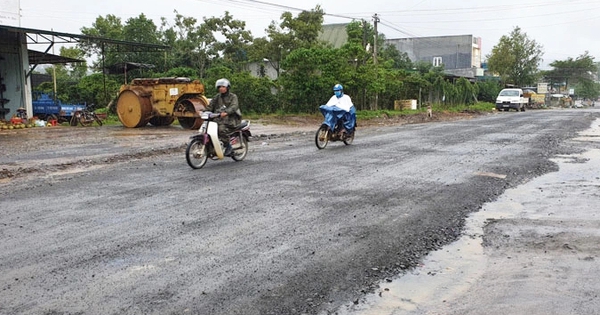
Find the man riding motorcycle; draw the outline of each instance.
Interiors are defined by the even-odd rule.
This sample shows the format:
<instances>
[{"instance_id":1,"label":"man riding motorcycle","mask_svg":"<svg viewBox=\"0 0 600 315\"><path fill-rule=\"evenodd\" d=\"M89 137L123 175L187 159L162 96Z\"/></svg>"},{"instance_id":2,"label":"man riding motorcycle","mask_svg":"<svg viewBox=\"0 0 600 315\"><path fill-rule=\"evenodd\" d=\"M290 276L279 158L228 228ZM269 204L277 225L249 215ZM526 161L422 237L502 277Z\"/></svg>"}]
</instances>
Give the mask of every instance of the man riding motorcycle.
<instances>
[{"instance_id":1,"label":"man riding motorcycle","mask_svg":"<svg viewBox=\"0 0 600 315\"><path fill-rule=\"evenodd\" d=\"M326 104L320 106L320 110L324 117L324 123L333 131L339 119L343 120L344 132L349 136L353 134L356 124L356 111L354 106L350 97L343 92L343 86L340 84L335 84L333 88L334 94Z\"/></svg>"},{"instance_id":2,"label":"man riding motorcycle","mask_svg":"<svg viewBox=\"0 0 600 315\"><path fill-rule=\"evenodd\" d=\"M208 111L215 113L220 113L220 118L215 120L218 124L218 129L219 139L225 146L224 156L230 156L232 152L232 148L229 142L229 136L241 122L242 116L239 107L238 98L236 94L230 92L231 85L228 79L223 78L216 81L215 86L218 92L218 94L212 98L206 109Z\"/></svg>"}]
</instances>

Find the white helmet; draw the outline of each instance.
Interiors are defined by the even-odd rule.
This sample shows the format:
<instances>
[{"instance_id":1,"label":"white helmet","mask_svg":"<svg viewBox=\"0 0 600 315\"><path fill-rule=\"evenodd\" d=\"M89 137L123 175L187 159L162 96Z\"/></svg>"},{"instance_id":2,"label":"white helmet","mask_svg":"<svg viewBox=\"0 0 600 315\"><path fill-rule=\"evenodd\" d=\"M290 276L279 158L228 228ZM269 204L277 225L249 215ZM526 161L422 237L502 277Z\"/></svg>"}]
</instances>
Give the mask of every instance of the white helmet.
<instances>
[{"instance_id":1,"label":"white helmet","mask_svg":"<svg viewBox=\"0 0 600 315\"><path fill-rule=\"evenodd\" d=\"M221 86L225 86L229 91L230 85L230 84L229 80L225 78L220 78L222 79L218 79L215 84L215 88L217 89Z\"/></svg>"}]
</instances>

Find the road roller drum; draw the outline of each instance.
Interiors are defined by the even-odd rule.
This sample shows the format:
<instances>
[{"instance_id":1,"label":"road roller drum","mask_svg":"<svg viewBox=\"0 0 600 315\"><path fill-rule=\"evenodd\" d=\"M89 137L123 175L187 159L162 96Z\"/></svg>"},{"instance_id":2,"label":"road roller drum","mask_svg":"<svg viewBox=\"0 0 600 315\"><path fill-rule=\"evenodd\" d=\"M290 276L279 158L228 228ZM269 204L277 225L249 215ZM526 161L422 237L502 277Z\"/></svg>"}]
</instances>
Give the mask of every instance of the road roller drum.
<instances>
[{"instance_id":1,"label":"road roller drum","mask_svg":"<svg viewBox=\"0 0 600 315\"><path fill-rule=\"evenodd\" d=\"M204 86L197 80L179 77L170 77L166 78L140 78L132 80L131 84L121 86L116 108L119 119L125 127L136 128L145 126L149 123L155 126L161 126L170 125L176 118L183 129L198 129L203 122L198 112L205 109L208 104L208 100L204 95Z\"/></svg>"}]
</instances>

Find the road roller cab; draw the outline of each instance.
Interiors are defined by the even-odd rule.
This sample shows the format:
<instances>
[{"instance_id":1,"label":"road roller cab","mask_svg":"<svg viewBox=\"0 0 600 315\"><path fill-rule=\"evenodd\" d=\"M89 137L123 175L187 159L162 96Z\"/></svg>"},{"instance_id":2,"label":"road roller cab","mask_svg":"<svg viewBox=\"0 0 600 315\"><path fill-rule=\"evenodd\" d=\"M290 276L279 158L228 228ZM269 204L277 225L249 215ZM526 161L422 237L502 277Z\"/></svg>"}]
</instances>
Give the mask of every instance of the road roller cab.
<instances>
[{"instance_id":1,"label":"road roller cab","mask_svg":"<svg viewBox=\"0 0 600 315\"><path fill-rule=\"evenodd\" d=\"M136 128L145 126L149 123L155 126L163 126L170 125L176 118L183 129L196 129L201 126L202 120L198 112L205 109L208 104L208 100L204 94L204 85L197 80L181 77L168 77L164 78L139 78L132 80L131 84L121 86L117 104L117 113L120 121L125 127Z\"/></svg>"}]
</instances>

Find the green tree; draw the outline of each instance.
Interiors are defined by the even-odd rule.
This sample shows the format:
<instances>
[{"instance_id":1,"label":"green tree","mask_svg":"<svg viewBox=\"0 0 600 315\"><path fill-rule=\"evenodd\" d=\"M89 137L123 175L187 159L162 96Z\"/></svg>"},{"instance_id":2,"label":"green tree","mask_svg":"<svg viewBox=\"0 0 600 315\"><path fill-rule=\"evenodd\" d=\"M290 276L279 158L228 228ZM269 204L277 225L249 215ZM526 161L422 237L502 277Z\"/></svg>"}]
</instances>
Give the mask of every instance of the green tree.
<instances>
[{"instance_id":1,"label":"green tree","mask_svg":"<svg viewBox=\"0 0 600 315\"><path fill-rule=\"evenodd\" d=\"M586 99L597 100L600 96L600 84L590 80L586 80L579 83L575 86L575 94L579 97Z\"/></svg>"},{"instance_id":2,"label":"green tree","mask_svg":"<svg viewBox=\"0 0 600 315\"><path fill-rule=\"evenodd\" d=\"M393 45L385 45L380 55L382 59L387 60L392 60L392 68L397 69L411 70L413 66L413 63L406 52L401 52Z\"/></svg>"},{"instance_id":3,"label":"green tree","mask_svg":"<svg viewBox=\"0 0 600 315\"><path fill-rule=\"evenodd\" d=\"M318 106L324 104L332 94L332 86L340 81L345 85L345 92L352 95L352 85L349 81L351 77L351 66L348 62L348 58L344 55L342 50L327 48L314 49L301 48L292 51L282 63L282 67L287 70L280 77L284 92L283 95L284 106L279 108L285 112L315 112L318 108Z\"/></svg>"},{"instance_id":4,"label":"green tree","mask_svg":"<svg viewBox=\"0 0 600 315\"><path fill-rule=\"evenodd\" d=\"M84 77L87 73L88 68L85 59L85 53L80 49L76 47L60 47L60 56L68 57L75 59L84 60L83 62L75 63L70 63L62 65L67 72L70 77L75 80L78 80Z\"/></svg>"},{"instance_id":5,"label":"green tree","mask_svg":"<svg viewBox=\"0 0 600 315\"><path fill-rule=\"evenodd\" d=\"M511 33L507 36L505 35L501 37L499 43L493 47L491 54L487 56L490 71L499 75L505 84L513 84L517 86L525 86L533 84L536 82L543 53L542 48L535 40L529 38L519 27L515 27Z\"/></svg>"},{"instance_id":6,"label":"green tree","mask_svg":"<svg viewBox=\"0 0 600 315\"><path fill-rule=\"evenodd\" d=\"M411 70L409 76L405 78L405 86L403 94L403 99L417 99L421 102L432 103L443 103L446 99L446 92L448 83L444 77L443 67L434 67L431 63L425 62L415 62Z\"/></svg>"},{"instance_id":7,"label":"green tree","mask_svg":"<svg viewBox=\"0 0 600 315\"><path fill-rule=\"evenodd\" d=\"M77 82L87 75L87 65L85 61L78 63L56 64L49 67L45 68L45 72L54 78L53 82L43 82L36 90L46 93L53 94L59 100L63 102L71 103L80 101L76 87ZM76 59L84 59L84 52L75 47L60 47L60 56ZM56 82L56 94L54 94L55 87L54 82Z\"/></svg>"},{"instance_id":8,"label":"green tree","mask_svg":"<svg viewBox=\"0 0 600 315\"><path fill-rule=\"evenodd\" d=\"M157 27L153 21L149 19L142 13L138 17L130 18L126 21L122 31L122 40L130 42L148 44L160 44L160 36ZM131 51L124 51L120 56L120 62L132 62L150 64L157 67L158 71L164 70L164 63L163 54L155 52L150 52L145 49L132 47Z\"/></svg>"},{"instance_id":9,"label":"green tree","mask_svg":"<svg viewBox=\"0 0 600 315\"><path fill-rule=\"evenodd\" d=\"M318 43L318 38L319 34L322 30L324 12L318 4L315 8L310 11L301 11L295 19L290 12L283 13L281 17L281 22L279 25L280 29L288 35L292 45L288 48L295 48L305 47L303 48L312 47ZM268 30L269 37L276 39L271 36L274 30L270 26ZM280 36L285 34L279 33Z\"/></svg>"},{"instance_id":10,"label":"green tree","mask_svg":"<svg viewBox=\"0 0 600 315\"><path fill-rule=\"evenodd\" d=\"M119 81L114 80L110 77L106 77L101 73L95 73L82 78L75 87L78 92L80 101L84 102L93 108L100 108L108 106L110 100L116 97L118 93L120 85ZM108 95L104 94L107 90Z\"/></svg>"},{"instance_id":11,"label":"green tree","mask_svg":"<svg viewBox=\"0 0 600 315\"><path fill-rule=\"evenodd\" d=\"M350 67L344 66L341 72L335 74L338 78L338 82L342 83L345 88L345 93L352 96L353 102L357 109L361 110L369 108L368 104L370 104L375 100L374 96L373 89L380 85L376 83L379 69L373 66L373 55L366 48L372 45L374 36L374 31L372 26L364 21L353 21L346 26L346 32L348 36L347 42L339 50L339 55Z\"/></svg>"},{"instance_id":12,"label":"green tree","mask_svg":"<svg viewBox=\"0 0 600 315\"><path fill-rule=\"evenodd\" d=\"M83 40L78 43L77 47L86 53L86 57L92 57L96 58L92 65L93 69L101 71L104 66L114 64L122 61L123 58L120 55L118 51L111 50L106 44L102 44L100 41L90 40L92 41ZM100 37L118 40L123 40L123 25L120 18L110 14L105 17L99 16L92 25L92 27L81 27L81 34L94 37Z\"/></svg>"},{"instance_id":13,"label":"green tree","mask_svg":"<svg viewBox=\"0 0 600 315\"><path fill-rule=\"evenodd\" d=\"M464 77L458 79L454 85L458 88L457 98L455 100L455 104L457 105L468 104L466 105L474 104L475 102L478 91L478 86L472 83Z\"/></svg>"},{"instance_id":14,"label":"green tree","mask_svg":"<svg viewBox=\"0 0 600 315\"><path fill-rule=\"evenodd\" d=\"M544 77L551 83L557 83L564 84L568 90L571 84L575 85L582 82L582 86L592 87L591 83L599 69L594 61L594 57L589 55L587 51L575 59L570 57L566 60L559 60L555 61L550 64L553 68L552 70L544 72Z\"/></svg>"},{"instance_id":15,"label":"green tree","mask_svg":"<svg viewBox=\"0 0 600 315\"><path fill-rule=\"evenodd\" d=\"M228 67L220 65L211 67L207 72L207 76L205 83L207 97L213 97L217 92L215 88L215 82L220 78L227 78L231 83L231 91L237 95L238 97L242 114L257 113L272 113L278 110L278 103L277 96L271 92L274 90L274 84L268 78L252 77L248 71L235 72Z\"/></svg>"},{"instance_id":16,"label":"green tree","mask_svg":"<svg viewBox=\"0 0 600 315\"><path fill-rule=\"evenodd\" d=\"M254 43L249 55L251 61L260 61L264 60L276 69L278 78L281 71L281 66L284 59L293 51L300 48L325 47L325 43L319 42L318 37L322 27L324 13L320 6L317 6L310 11L302 11L296 18L289 12L284 12L280 17L280 23L272 21L266 30L267 37L255 39Z\"/></svg>"},{"instance_id":17,"label":"green tree","mask_svg":"<svg viewBox=\"0 0 600 315\"><path fill-rule=\"evenodd\" d=\"M478 101L485 102L494 103L498 95L502 88L496 81L490 80L478 82L477 81L478 91L477 97Z\"/></svg>"},{"instance_id":18,"label":"green tree","mask_svg":"<svg viewBox=\"0 0 600 315\"><path fill-rule=\"evenodd\" d=\"M198 20L193 17L186 17L180 14L175 11L176 15L173 25L170 25L168 21L162 18L161 26L160 30L163 44L173 47L168 55L165 64L168 69L178 67L187 67L197 69L197 75L200 79L205 77L205 73L211 62L219 54L216 46L217 41L210 26L205 23L198 25Z\"/></svg>"},{"instance_id":19,"label":"green tree","mask_svg":"<svg viewBox=\"0 0 600 315\"><path fill-rule=\"evenodd\" d=\"M357 44L363 47L367 47L367 45L372 45L374 37L374 29L372 25L363 20L359 21L355 20L346 25L346 32L348 36L347 44Z\"/></svg>"},{"instance_id":20,"label":"green tree","mask_svg":"<svg viewBox=\"0 0 600 315\"><path fill-rule=\"evenodd\" d=\"M120 18L110 14L105 17L98 16L91 27L81 27L81 33L85 35L135 43L152 44L161 44L161 35L153 21L149 19L142 13L137 17L129 18L124 25ZM93 40L81 40L78 44L79 49L86 52L86 57L93 57L95 60L92 65L93 70L101 71L105 67L120 63L127 62L145 63L150 64L164 68L165 63L163 54L155 52L150 52L144 48L135 47L135 45L126 45L111 43L107 43L101 40Z\"/></svg>"},{"instance_id":21,"label":"green tree","mask_svg":"<svg viewBox=\"0 0 600 315\"><path fill-rule=\"evenodd\" d=\"M238 95L241 109L243 113L272 113L277 111L278 100L276 95L271 92L276 88L268 78L259 78L251 76L249 72L238 72L233 75L232 79L235 84L233 88L235 93Z\"/></svg>"},{"instance_id":22,"label":"green tree","mask_svg":"<svg viewBox=\"0 0 600 315\"><path fill-rule=\"evenodd\" d=\"M345 28L348 35L348 42L341 49L350 63L354 63L355 67L351 77L357 88L357 97L355 103L358 109L371 109L376 110L380 108L381 103L383 108L393 106L393 98L386 98L395 93L400 85L395 83L399 74L393 71L394 63L390 58L392 54L383 55L379 54L377 60L374 60L374 51L369 47L374 47L376 38L378 47L384 46L385 38L381 33L376 36L374 27L364 21L353 21ZM391 49L387 52L392 52Z\"/></svg>"},{"instance_id":23,"label":"green tree","mask_svg":"<svg viewBox=\"0 0 600 315\"><path fill-rule=\"evenodd\" d=\"M219 34L224 37L224 41L219 42L215 42L215 47L221 57L222 56L221 60L235 67L238 71L242 69L242 64L248 60L248 55L247 50L253 40L251 32L245 29L245 22L235 19L226 11L224 16L219 18L213 17L204 19L204 24L212 31Z\"/></svg>"}]
</instances>

